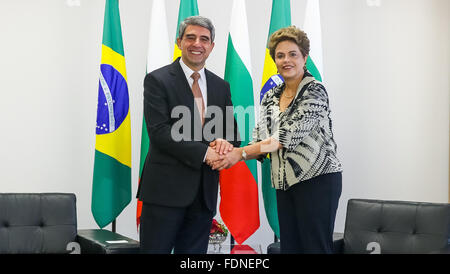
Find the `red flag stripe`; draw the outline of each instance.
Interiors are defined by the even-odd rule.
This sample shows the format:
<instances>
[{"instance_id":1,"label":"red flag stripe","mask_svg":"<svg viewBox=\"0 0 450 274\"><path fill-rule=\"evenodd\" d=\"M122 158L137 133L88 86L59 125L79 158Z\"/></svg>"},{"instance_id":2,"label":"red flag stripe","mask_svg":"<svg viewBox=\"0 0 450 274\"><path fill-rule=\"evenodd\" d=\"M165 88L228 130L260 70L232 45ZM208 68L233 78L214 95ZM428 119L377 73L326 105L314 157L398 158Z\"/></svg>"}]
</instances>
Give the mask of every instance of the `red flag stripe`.
<instances>
[{"instance_id":1,"label":"red flag stripe","mask_svg":"<svg viewBox=\"0 0 450 274\"><path fill-rule=\"evenodd\" d=\"M243 243L249 237L260 227L259 217L258 192L257 183L245 162L241 161L229 169L222 170L220 173L220 194L221 196L220 211L222 219L232 235L239 244ZM246 205L245 210L242 209L242 205Z\"/></svg>"}]
</instances>

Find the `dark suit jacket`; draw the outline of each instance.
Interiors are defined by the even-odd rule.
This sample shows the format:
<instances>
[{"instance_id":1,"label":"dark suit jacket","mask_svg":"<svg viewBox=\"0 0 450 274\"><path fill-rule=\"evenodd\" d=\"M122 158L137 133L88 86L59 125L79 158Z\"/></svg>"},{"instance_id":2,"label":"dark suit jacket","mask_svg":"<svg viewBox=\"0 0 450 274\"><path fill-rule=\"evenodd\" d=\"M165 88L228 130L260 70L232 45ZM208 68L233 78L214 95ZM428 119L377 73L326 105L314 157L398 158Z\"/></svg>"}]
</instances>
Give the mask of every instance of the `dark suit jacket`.
<instances>
[{"instance_id":1,"label":"dark suit jacket","mask_svg":"<svg viewBox=\"0 0 450 274\"><path fill-rule=\"evenodd\" d=\"M192 203L198 191L201 183L203 186L204 199L207 207L212 211L216 211L219 174L203 162L211 136L205 136L202 131L202 127L192 92L178 59L171 64L149 73L144 79L144 114L150 141L150 146L143 170L138 192L138 198L144 202L165 206L176 207L185 207ZM238 127L233 114L230 87L228 83L211 72L205 69L207 88L207 109L204 126L209 131L213 133L213 138L221 138L226 139L235 146L240 146ZM188 125L176 131L183 134L184 140L174 140L171 135L173 125L177 130L183 118L188 120ZM176 106L180 110L188 110L189 115L171 115L172 111ZM219 110L223 112L223 120L215 119L213 112Z\"/></svg>"}]
</instances>

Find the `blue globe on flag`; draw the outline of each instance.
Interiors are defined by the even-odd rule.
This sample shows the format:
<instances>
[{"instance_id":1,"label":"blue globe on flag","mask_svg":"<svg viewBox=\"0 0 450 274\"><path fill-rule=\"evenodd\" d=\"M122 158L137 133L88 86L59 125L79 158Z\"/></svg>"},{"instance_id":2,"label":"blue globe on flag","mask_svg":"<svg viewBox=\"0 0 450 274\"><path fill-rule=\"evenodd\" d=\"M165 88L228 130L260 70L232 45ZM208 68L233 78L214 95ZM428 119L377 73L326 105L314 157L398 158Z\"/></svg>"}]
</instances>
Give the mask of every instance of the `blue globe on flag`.
<instances>
[{"instance_id":1,"label":"blue globe on flag","mask_svg":"<svg viewBox=\"0 0 450 274\"><path fill-rule=\"evenodd\" d=\"M260 93L260 102L261 102L266 92L277 86L281 85L285 82L284 81L283 77L279 74L275 74L269 78L263 86Z\"/></svg>"},{"instance_id":2,"label":"blue globe on flag","mask_svg":"<svg viewBox=\"0 0 450 274\"><path fill-rule=\"evenodd\" d=\"M100 70L100 74L97 113L97 119L96 134L105 134L113 132L120 126L127 116L129 108L128 91L127 83L123 76L112 66L108 64L101 64Z\"/></svg>"}]
</instances>

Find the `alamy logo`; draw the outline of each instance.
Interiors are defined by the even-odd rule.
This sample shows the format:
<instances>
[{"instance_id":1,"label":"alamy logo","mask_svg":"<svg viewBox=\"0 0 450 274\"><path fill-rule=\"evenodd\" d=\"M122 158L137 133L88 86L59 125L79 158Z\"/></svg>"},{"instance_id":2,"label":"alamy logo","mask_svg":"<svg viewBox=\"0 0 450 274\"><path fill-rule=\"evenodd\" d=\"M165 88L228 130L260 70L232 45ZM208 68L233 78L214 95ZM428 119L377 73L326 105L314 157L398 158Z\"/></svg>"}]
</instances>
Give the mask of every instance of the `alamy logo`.
<instances>
[{"instance_id":1,"label":"alamy logo","mask_svg":"<svg viewBox=\"0 0 450 274\"><path fill-rule=\"evenodd\" d=\"M371 242L367 244L366 250L369 251L373 251L368 254L381 254L381 247L379 243L377 242Z\"/></svg>"},{"instance_id":2,"label":"alamy logo","mask_svg":"<svg viewBox=\"0 0 450 274\"><path fill-rule=\"evenodd\" d=\"M231 141L251 140L253 128L255 127L255 106L250 106L246 107L240 106L228 106L224 109L217 106L208 106L205 115L205 123L202 128L199 113L192 113L191 109L184 105L174 106L171 112L170 116L174 121L171 127L171 137L175 142L186 141L201 141L205 140L211 142L218 138L222 138ZM259 136L260 140L265 140L272 137L278 140L280 135L278 131L280 124L280 118L272 119L271 115L261 114L271 121L263 121L259 126L265 129L260 131L266 136ZM277 149L278 143L273 141L271 138L270 142L261 144L261 152L271 152ZM235 137L234 135L237 130L233 119L239 122L239 134Z\"/></svg>"},{"instance_id":3,"label":"alamy logo","mask_svg":"<svg viewBox=\"0 0 450 274\"><path fill-rule=\"evenodd\" d=\"M66 250L69 251L69 254L81 254L81 248L79 243L75 242L69 242L66 247Z\"/></svg>"}]
</instances>

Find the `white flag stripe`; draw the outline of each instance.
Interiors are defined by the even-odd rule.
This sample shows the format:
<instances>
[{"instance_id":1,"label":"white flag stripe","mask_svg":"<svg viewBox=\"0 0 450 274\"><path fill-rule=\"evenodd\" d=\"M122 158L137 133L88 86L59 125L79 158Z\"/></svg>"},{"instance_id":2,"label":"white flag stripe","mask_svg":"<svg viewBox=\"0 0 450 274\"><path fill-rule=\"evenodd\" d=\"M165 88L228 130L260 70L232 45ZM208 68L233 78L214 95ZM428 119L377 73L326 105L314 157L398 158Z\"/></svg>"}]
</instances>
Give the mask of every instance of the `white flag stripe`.
<instances>
[{"instance_id":1,"label":"white flag stripe","mask_svg":"<svg viewBox=\"0 0 450 274\"><path fill-rule=\"evenodd\" d=\"M171 50L168 33L166 11L165 4L165 0L153 0L152 10L150 19L148 52L147 55L147 73L166 65L170 63L172 58L171 57L170 48Z\"/></svg>"},{"instance_id":2,"label":"white flag stripe","mask_svg":"<svg viewBox=\"0 0 450 274\"><path fill-rule=\"evenodd\" d=\"M310 56L320 73L322 80L324 79L323 70L323 60L322 43L321 24L320 13L319 0L308 0L307 2L306 9L304 26L304 30L308 36L310 43Z\"/></svg>"},{"instance_id":3,"label":"white flag stripe","mask_svg":"<svg viewBox=\"0 0 450 274\"><path fill-rule=\"evenodd\" d=\"M230 31L230 35L232 39L233 45L237 53L240 57L251 76L252 74L250 52L250 46L248 29L246 9L245 0L234 0L233 2L231 20Z\"/></svg>"}]
</instances>

